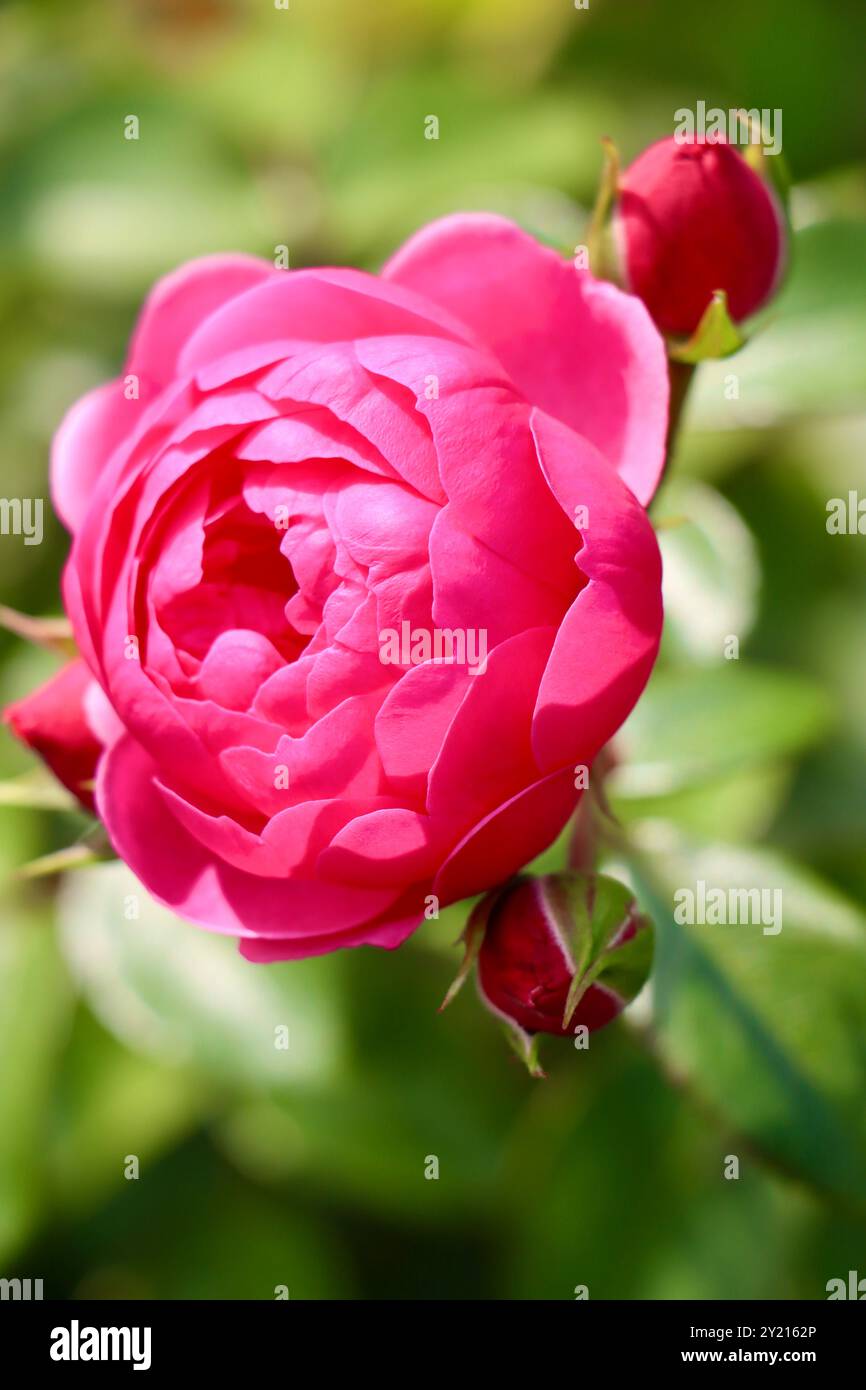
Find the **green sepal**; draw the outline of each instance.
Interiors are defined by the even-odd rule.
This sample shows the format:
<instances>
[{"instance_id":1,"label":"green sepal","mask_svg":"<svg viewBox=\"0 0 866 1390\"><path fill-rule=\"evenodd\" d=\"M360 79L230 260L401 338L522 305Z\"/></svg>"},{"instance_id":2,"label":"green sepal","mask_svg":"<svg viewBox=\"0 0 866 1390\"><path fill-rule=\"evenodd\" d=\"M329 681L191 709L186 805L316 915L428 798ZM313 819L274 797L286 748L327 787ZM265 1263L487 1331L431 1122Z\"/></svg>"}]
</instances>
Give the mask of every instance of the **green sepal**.
<instances>
[{"instance_id":1,"label":"green sepal","mask_svg":"<svg viewBox=\"0 0 866 1390\"><path fill-rule=\"evenodd\" d=\"M70 622L65 617L57 618L37 618L19 612L5 605L0 605L0 627L4 628L19 637L69 658L77 656L77 650Z\"/></svg>"},{"instance_id":2,"label":"green sepal","mask_svg":"<svg viewBox=\"0 0 866 1390\"><path fill-rule=\"evenodd\" d=\"M444 1011L460 991L476 960L491 912L500 895L501 889L485 895L474 907L463 931L455 944L464 943L464 957L457 974L439 1007L438 1013Z\"/></svg>"},{"instance_id":3,"label":"green sepal","mask_svg":"<svg viewBox=\"0 0 866 1390\"><path fill-rule=\"evenodd\" d=\"M574 973L563 1013L563 1028L568 1028L583 996L593 984L600 982L625 1003L630 1002L644 985L651 969L653 954L653 931L650 919L639 913L635 897L625 885L604 875L571 873L552 876L548 882L547 901L557 920L557 926L569 945L574 966ZM628 940L622 941L622 935L631 924L635 930Z\"/></svg>"},{"instance_id":4,"label":"green sepal","mask_svg":"<svg viewBox=\"0 0 866 1390\"><path fill-rule=\"evenodd\" d=\"M590 271L595 278L617 280L615 258L610 248L609 227L609 214L619 190L620 162L617 147L609 137L603 137L601 141L604 157L604 161L595 202L586 233L586 242Z\"/></svg>"},{"instance_id":5,"label":"green sepal","mask_svg":"<svg viewBox=\"0 0 866 1390\"><path fill-rule=\"evenodd\" d=\"M0 783L0 807L12 807L25 809L74 810L78 805L76 799L60 782L39 768Z\"/></svg>"},{"instance_id":6,"label":"green sepal","mask_svg":"<svg viewBox=\"0 0 866 1390\"><path fill-rule=\"evenodd\" d=\"M541 1034L529 1034L512 1021L504 1022L503 1030L509 1045L526 1067L530 1075L535 1079L546 1079L547 1075L540 1064L539 1054Z\"/></svg>"},{"instance_id":7,"label":"green sepal","mask_svg":"<svg viewBox=\"0 0 866 1390\"><path fill-rule=\"evenodd\" d=\"M730 356L744 346L746 339L729 315L727 296L725 290L715 290L693 335L684 344L668 346L669 356L676 362L693 365L706 360Z\"/></svg>"},{"instance_id":8,"label":"green sepal","mask_svg":"<svg viewBox=\"0 0 866 1390\"><path fill-rule=\"evenodd\" d=\"M101 825L97 825L74 844L63 849L43 856L24 865L17 871L17 877L25 879L34 879L48 877L68 870L88 867L117 857Z\"/></svg>"},{"instance_id":9,"label":"green sepal","mask_svg":"<svg viewBox=\"0 0 866 1390\"><path fill-rule=\"evenodd\" d=\"M754 139L755 131L754 122L748 118L745 111L738 112L741 123L748 133L749 139L742 154L749 165L776 194L787 222L792 181L789 168L781 152L769 155L764 143L764 132L759 128L760 139Z\"/></svg>"},{"instance_id":10,"label":"green sepal","mask_svg":"<svg viewBox=\"0 0 866 1390\"><path fill-rule=\"evenodd\" d=\"M439 1008L440 1013L450 1004L462 987L476 962L490 917L500 898L513 887L516 881L512 880L501 887L490 892L477 902L458 941L464 943L464 957L457 974ZM527 1033L517 1023L494 1010L502 1020L504 1033L509 1045L521 1060L533 1078L543 1079L547 1076L540 1064L539 1055L540 1036Z\"/></svg>"}]
</instances>

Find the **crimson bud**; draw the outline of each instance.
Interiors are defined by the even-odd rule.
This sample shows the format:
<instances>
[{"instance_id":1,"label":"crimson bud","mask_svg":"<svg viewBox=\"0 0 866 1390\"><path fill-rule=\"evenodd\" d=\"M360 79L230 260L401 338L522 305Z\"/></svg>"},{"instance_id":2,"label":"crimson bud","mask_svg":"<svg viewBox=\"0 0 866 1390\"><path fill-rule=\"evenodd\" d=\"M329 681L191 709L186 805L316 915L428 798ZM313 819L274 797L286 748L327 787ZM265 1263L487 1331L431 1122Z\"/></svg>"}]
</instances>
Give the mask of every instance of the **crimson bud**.
<instances>
[{"instance_id":1,"label":"crimson bud","mask_svg":"<svg viewBox=\"0 0 866 1390\"><path fill-rule=\"evenodd\" d=\"M778 284L785 256L785 226L782 211L771 188L736 149L721 139L701 140L667 137L646 149L620 177L615 225L627 287L644 301L659 329L669 336L688 337L696 330L716 291L726 291L728 313L736 324L761 308Z\"/></svg>"}]
</instances>

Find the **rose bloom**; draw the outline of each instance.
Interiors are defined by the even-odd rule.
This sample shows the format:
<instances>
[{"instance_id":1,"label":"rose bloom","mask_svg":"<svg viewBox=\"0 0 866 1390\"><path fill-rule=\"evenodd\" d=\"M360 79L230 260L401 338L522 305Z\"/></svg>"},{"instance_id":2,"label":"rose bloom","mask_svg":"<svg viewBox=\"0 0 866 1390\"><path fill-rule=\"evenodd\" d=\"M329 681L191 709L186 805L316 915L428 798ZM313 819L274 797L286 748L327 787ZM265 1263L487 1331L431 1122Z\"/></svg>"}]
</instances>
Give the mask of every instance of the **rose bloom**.
<instances>
[{"instance_id":1,"label":"rose bloom","mask_svg":"<svg viewBox=\"0 0 866 1390\"><path fill-rule=\"evenodd\" d=\"M645 511L662 469L668 390L663 344L641 302L590 276L499 217L460 214L423 229L376 277L348 269L286 271L245 256L213 257L187 265L157 285L142 311L122 377L80 400L59 428L51 460L55 505L75 537L64 578L64 603L91 681L76 680L88 738L96 737L95 803L113 846L154 897L194 923L241 938L242 953L256 962L299 957L366 943L395 948L436 908L503 882L549 844L576 808L575 767L589 764L632 708L652 668L661 631L660 557ZM39 743L22 701L12 721L37 750ZM384 657L383 634L410 635L397 653ZM485 661L462 659L471 635Z\"/></svg>"}]
</instances>

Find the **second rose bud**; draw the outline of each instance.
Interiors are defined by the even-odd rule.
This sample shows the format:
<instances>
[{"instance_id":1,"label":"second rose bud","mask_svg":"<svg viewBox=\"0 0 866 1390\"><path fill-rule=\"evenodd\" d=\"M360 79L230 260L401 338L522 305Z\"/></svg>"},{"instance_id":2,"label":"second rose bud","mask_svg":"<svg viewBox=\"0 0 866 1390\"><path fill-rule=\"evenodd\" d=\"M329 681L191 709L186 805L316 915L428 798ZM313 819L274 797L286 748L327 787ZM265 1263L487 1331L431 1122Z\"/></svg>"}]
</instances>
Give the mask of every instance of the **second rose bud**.
<instances>
[{"instance_id":1,"label":"second rose bud","mask_svg":"<svg viewBox=\"0 0 866 1390\"><path fill-rule=\"evenodd\" d=\"M786 257L785 215L773 189L735 147L721 140L687 140L670 136L651 145L618 178L613 230L621 277L626 287L642 299L660 330L670 338L688 338L696 331L716 292L724 291L731 320L737 325L763 307L779 284Z\"/></svg>"},{"instance_id":2,"label":"second rose bud","mask_svg":"<svg viewBox=\"0 0 866 1390\"><path fill-rule=\"evenodd\" d=\"M506 1024L510 1039L535 1075L542 1075L536 1058L539 1035L571 1036L596 1031L617 1017L645 984L652 963L653 933L649 919L641 914L631 891L620 882L602 875L564 872L540 877L521 876L483 898L473 912L464 935L466 954L464 965L445 1001L449 1002L475 961L479 993L486 1006Z\"/></svg>"}]
</instances>

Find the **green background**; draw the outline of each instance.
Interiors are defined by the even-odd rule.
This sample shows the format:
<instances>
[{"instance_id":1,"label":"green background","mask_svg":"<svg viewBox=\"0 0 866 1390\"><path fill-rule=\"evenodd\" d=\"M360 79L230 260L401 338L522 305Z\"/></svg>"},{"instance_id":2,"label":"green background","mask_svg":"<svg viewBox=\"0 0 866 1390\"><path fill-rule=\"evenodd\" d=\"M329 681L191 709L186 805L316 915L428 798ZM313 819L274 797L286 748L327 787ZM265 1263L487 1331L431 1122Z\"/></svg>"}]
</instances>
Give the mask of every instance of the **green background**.
<instances>
[{"instance_id":1,"label":"green background","mask_svg":"<svg viewBox=\"0 0 866 1390\"><path fill-rule=\"evenodd\" d=\"M132 0L122 6L45 0L0 8L0 450L3 496L45 496L48 442L65 408L83 391L117 372L139 302L154 278L185 258L221 249L290 250L292 264L351 263L373 268L424 219L459 208L496 208L566 249L580 241L607 133L627 158L672 129L679 106L781 107L785 158L794 178L792 272L762 334L735 359L702 368L685 419L672 482L653 507L665 553L667 622L663 661L620 741L609 793L630 841L612 855L658 923L653 991L583 1051L549 1040L546 1082L530 1081L468 988L444 1016L435 1011L456 968L460 912L425 928L397 954L367 950L267 969L244 964L231 947L142 902L140 921L123 916L132 885L118 864L24 884L14 867L69 843L86 825L71 812L0 805L0 1275L44 1278L47 1297L269 1298L284 1284L292 1297L572 1298L579 1284L594 1298L824 1298L827 1280L866 1269L866 536L827 535L827 500L866 487L866 173L864 161L866 10L857 0L732 0L723 7L658 0L479 0L291 0L290 9L226 0ZM773 938L754 928L679 928L670 916L674 888L695 882L784 888L784 930ZM0 599L27 612L54 614L67 538L51 517L41 547L0 538ZM50 657L4 634L0 639L0 702L19 697L54 668ZM33 763L2 731L0 776L14 779ZM126 115L140 117L140 141L122 139ZM724 660L726 636L740 638L739 660ZM440 119L439 141L423 138L429 114ZM128 1154L141 1161L138 1181L123 1177ZM723 1177L728 1155L739 1157L739 1180ZM278 1025L289 1027L288 1051L273 1047Z\"/></svg>"}]
</instances>

